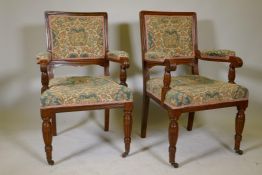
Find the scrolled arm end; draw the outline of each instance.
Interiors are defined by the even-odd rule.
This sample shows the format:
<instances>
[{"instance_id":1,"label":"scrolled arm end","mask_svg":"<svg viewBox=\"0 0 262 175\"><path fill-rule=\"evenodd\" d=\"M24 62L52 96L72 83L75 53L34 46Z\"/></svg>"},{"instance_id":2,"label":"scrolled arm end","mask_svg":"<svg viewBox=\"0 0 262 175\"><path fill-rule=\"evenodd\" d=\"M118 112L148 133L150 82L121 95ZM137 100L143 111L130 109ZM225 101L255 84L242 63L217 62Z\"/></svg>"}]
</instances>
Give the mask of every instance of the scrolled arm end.
<instances>
[{"instance_id":1,"label":"scrolled arm end","mask_svg":"<svg viewBox=\"0 0 262 175\"><path fill-rule=\"evenodd\" d=\"M107 52L107 54L106 55L108 60L111 61L120 63L127 68L129 67L129 54L127 52L118 50L116 50L112 51Z\"/></svg>"},{"instance_id":2,"label":"scrolled arm end","mask_svg":"<svg viewBox=\"0 0 262 175\"><path fill-rule=\"evenodd\" d=\"M36 57L37 61L37 64L48 64L50 62L51 58L51 54L48 52L44 52L46 53L38 53Z\"/></svg>"},{"instance_id":3,"label":"scrolled arm end","mask_svg":"<svg viewBox=\"0 0 262 175\"><path fill-rule=\"evenodd\" d=\"M229 59L230 63L231 62L230 66L237 68L242 67L243 63L242 59L239 57L234 56L230 56Z\"/></svg>"}]
</instances>

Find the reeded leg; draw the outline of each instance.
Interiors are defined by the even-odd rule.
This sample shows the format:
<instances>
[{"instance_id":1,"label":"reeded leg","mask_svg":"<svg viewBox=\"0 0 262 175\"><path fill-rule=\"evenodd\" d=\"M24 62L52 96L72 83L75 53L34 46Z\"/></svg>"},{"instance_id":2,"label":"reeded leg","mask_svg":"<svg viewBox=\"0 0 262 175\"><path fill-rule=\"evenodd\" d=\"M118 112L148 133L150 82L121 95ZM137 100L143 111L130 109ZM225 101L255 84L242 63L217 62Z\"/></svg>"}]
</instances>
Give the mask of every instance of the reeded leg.
<instances>
[{"instance_id":1,"label":"reeded leg","mask_svg":"<svg viewBox=\"0 0 262 175\"><path fill-rule=\"evenodd\" d=\"M52 114L51 122L52 126L52 132L53 136L57 136L57 132L56 121L56 114L54 114L56 113Z\"/></svg>"},{"instance_id":2,"label":"reeded leg","mask_svg":"<svg viewBox=\"0 0 262 175\"><path fill-rule=\"evenodd\" d=\"M195 112L189 112L188 121L187 125L187 129L188 131L192 131L193 124L194 118L194 116Z\"/></svg>"},{"instance_id":3,"label":"reeded leg","mask_svg":"<svg viewBox=\"0 0 262 175\"><path fill-rule=\"evenodd\" d=\"M146 94L146 92L144 92L143 97L143 109L142 120L141 124L142 122L141 129L141 137L144 138L146 137L147 121L148 119L148 114L149 102L149 98Z\"/></svg>"},{"instance_id":4,"label":"reeded leg","mask_svg":"<svg viewBox=\"0 0 262 175\"><path fill-rule=\"evenodd\" d=\"M178 121L180 114L179 112L173 111L169 111L169 115L170 121L168 133L169 139L169 145L170 143L169 150L169 161L170 163L173 167L178 168L179 166L179 164L175 162L176 146L177 141L178 137L178 129L179 131Z\"/></svg>"},{"instance_id":5,"label":"reeded leg","mask_svg":"<svg viewBox=\"0 0 262 175\"><path fill-rule=\"evenodd\" d=\"M108 131L109 129L109 114L110 110L109 109L105 109L105 113L104 126L104 131Z\"/></svg>"},{"instance_id":6,"label":"reeded leg","mask_svg":"<svg viewBox=\"0 0 262 175\"><path fill-rule=\"evenodd\" d=\"M52 159L52 137L53 135L52 130L52 126L50 120L50 118L45 116L42 116L43 123L42 124L42 129L43 137L45 145L46 158L49 165L54 165L54 161Z\"/></svg>"},{"instance_id":7,"label":"reeded leg","mask_svg":"<svg viewBox=\"0 0 262 175\"><path fill-rule=\"evenodd\" d=\"M247 106L239 106L237 107L238 111L238 112L236 116L235 123L235 133L236 131L235 138L235 144L234 148L235 152L241 155L242 153L243 155L243 151L240 148L240 143L242 139L242 134L244 126L245 120L245 112L244 114L246 107Z\"/></svg>"},{"instance_id":8,"label":"reeded leg","mask_svg":"<svg viewBox=\"0 0 262 175\"><path fill-rule=\"evenodd\" d=\"M133 105L132 103L128 103L125 105L124 112L124 139L125 147L125 151L122 155L122 157L126 157L128 154L130 150L131 137L132 123L132 113L131 115L132 111Z\"/></svg>"}]
</instances>

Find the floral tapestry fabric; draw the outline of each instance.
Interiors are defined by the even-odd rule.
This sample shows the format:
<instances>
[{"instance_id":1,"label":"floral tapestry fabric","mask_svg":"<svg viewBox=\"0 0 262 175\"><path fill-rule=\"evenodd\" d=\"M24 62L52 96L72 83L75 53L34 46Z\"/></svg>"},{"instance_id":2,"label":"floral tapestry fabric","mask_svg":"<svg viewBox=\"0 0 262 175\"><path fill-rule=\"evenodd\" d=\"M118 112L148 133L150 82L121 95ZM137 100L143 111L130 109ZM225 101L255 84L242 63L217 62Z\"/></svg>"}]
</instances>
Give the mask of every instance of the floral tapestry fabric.
<instances>
[{"instance_id":1,"label":"floral tapestry fabric","mask_svg":"<svg viewBox=\"0 0 262 175\"><path fill-rule=\"evenodd\" d=\"M171 89L166 94L165 102L169 105L174 107L178 107L186 105L198 105L212 103L223 102L231 100L235 100L247 97L248 91L246 88L236 84L228 83L220 81L209 79L205 77L196 75L188 75L182 76L172 77L170 85ZM147 89L150 93L159 98L161 97L161 90L163 86L163 78L151 78L147 83Z\"/></svg>"},{"instance_id":2,"label":"floral tapestry fabric","mask_svg":"<svg viewBox=\"0 0 262 175\"><path fill-rule=\"evenodd\" d=\"M52 59L76 58L100 58L105 56L104 31L104 16L75 16L53 15L49 15L49 26L51 34L52 54Z\"/></svg>"},{"instance_id":3,"label":"floral tapestry fabric","mask_svg":"<svg viewBox=\"0 0 262 175\"><path fill-rule=\"evenodd\" d=\"M237 55L235 53L235 51L223 49L218 50L212 49L214 50L207 50L201 51L201 55L204 56L215 56L222 57L229 56L233 56Z\"/></svg>"},{"instance_id":4,"label":"floral tapestry fabric","mask_svg":"<svg viewBox=\"0 0 262 175\"><path fill-rule=\"evenodd\" d=\"M161 52L146 52L145 55L145 59L148 60L152 60L157 61L164 62L165 59L168 59L168 55L165 54L167 53Z\"/></svg>"},{"instance_id":5,"label":"floral tapestry fabric","mask_svg":"<svg viewBox=\"0 0 262 175\"><path fill-rule=\"evenodd\" d=\"M124 86L118 84L112 80L108 77L104 76L98 77L85 76L79 77L60 77L51 79L49 85L49 89L43 92L41 96L41 106L44 107L46 106L63 105L91 104L123 102L128 101L132 101L133 97L130 89Z\"/></svg>"},{"instance_id":6,"label":"floral tapestry fabric","mask_svg":"<svg viewBox=\"0 0 262 175\"><path fill-rule=\"evenodd\" d=\"M107 53L108 57L112 57L113 58L118 59L122 57L124 57L128 58L129 56L127 52L119 50L113 50Z\"/></svg>"},{"instance_id":7,"label":"floral tapestry fabric","mask_svg":"<svg viewBox=\"0 0 262 175\"><path fill-rule=\"evenodd\" d=\"M192 36L193 16L174 16L152 15L146 15L145 18L146 33L147 45L147 51L152 52L160 52L165 53L167 57L178 56L193 56L193 41Z\"/></svg>"}]
</instances>

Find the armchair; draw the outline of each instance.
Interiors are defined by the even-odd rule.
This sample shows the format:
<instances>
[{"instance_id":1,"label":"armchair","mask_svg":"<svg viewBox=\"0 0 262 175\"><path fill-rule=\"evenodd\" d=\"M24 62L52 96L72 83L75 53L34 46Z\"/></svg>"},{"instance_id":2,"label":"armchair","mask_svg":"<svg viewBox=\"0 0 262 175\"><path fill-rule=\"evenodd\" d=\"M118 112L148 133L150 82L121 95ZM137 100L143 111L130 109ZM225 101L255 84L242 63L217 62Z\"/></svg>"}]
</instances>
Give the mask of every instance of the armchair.
<instances>
[{"instance_id":1,"label":"armchair","mask_svg":"<svg viewBox=\"0 0 262 175\"><path fill-rule=\"evenodd\" d=\"M224 50L199 51L197 41L197 22L196 13L192 12L168 12L146 11L140 11L140 24L143 70L143 112L141 130L141 137L145 139L148 116L149 100L151 99L157 102L161 107L165 108L168 112L170 122L168 127L169 143L169 161L176 169L179 165L175 160L176 146L179 128L178 121L181 114L187 112L189 113L188 118L187 130L191 131L193 126L194 115L196 111L237 106L238 111L236 116L235 125L235 144L234 149L238 154L242 154L242 150L240 150L240 145L245 118L244 112L248 105L248 89L235 83L235 69L242 66L242 59L236 56L234 51ZM228 82L219 81L199 75L198 60L221 62L225 62L229 63ZM171 76L171 72L176 70L178 65L187 64L191 69L192 75ZM160 66L164 67L163 77L158 77L150 78L150 69L156 66Z\"/></svg>"},{"instance_id":2,"label":"armchair","mask_svg":"<svg viewBox=\"0 0 262 175\"><path fill-rule=\"evenodd\" d=\"M101 109L105 109L105 131L109 131L109 110L112 108L124 108L124 134L125 152L121 155L124 157L128 155L130 148L131 137L133 100L132 93L126 83L126 70L129 66L129 61L128 54L123 51L108 51L108 24L107 13L103 12L90 13L70 12L45 11L47 42L47 53L37 55L37 62L40 66L42 87L41 90L41 105L40 109L41 117L43 121L42 126L42 130L45 147L46 157L48 164L53 165L52 152L52 140L53 136L57 135L56 122L56 113L78 111ZM102 76L81 76L55 77L53 70L56 67L61 65L68 66L79 66L96 65L104 67L104 72ZM120 63L120 85L110 78L109 69L109 61Z\"/></svg>"}]
</instances>

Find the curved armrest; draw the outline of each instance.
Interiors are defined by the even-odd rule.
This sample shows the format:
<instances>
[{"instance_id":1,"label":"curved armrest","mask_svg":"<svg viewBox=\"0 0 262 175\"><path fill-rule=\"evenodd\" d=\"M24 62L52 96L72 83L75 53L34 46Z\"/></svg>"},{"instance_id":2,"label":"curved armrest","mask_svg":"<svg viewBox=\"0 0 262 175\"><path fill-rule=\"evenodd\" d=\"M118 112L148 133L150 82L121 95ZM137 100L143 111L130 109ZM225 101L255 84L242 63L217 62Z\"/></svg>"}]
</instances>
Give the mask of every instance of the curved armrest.
<instances>
[{"instance_id":1,"label":"curved armrest","mask_svg":"<svg viewBox=\"0 0 262 175\"><path fill-rule=\"evenodd\" d=\"M235 68L241 67L243 64L243 62L241 58L236 56L235 52L230 50L207 50L205 51L199 52L199 59L208 61L223 62L228 62L232 64L231 66L233 66Z\"/></svg>"},{"instance_id":2,"label":"curved armrest","mask_svg":"<svg viewBox=\"0 0 262 175\"><path fill-rule=\"evenodd\" d=\"M158 65L166 66L168 63L173 65L186 64L190 64L194 61L195 57L191 56L185 57L187 56L180 57L182 56L172 56L168 55L163 52L147 52L145 55L145 60L147 64L150 68L151 67Z\"/></svg>"},{"instance_id":3,"label":"curved armrest","mask_svg":"<svg viewBox=\"0 0 262 175\"><path fill-rule=\"evenodd\" d=\"M243 63L242 59L240 57L234 56L236 55L234 51L228 50L207 50L209 51L204 51L202 52L198 51L197 54L199 59L209 61L222 62L226 62L230 63L229 67L228 78L228 82L231 83L236 83L234 82L235 78L235 68L237 68L242 67Z\"/></svg>"},{"instance_id":4,"label":"curved armrest","mask_svg":"<svg viewBox=\"0 0 262 175\"><path fill-rule=\"evenodd\" d=\"M123 51L122 51L114 50L116 51L111 51L107 52L106 58L110 61L116 62L130 66L129 65L129 56L127 52Z\"/></svg>"},{"instance_id":5,"label":"curved armrest","mask_svg":"<svg viewBox=\"0 0 262 175\"><path fill-rule=\"evenodd\" d=\"M235 56L235 51L223 49L218 49L216 50L205 50L201 52L201 55L203 56L207 56L222 57L231 56Z\"/></svg>"},{"instance_id":6,"label":"curved armrest","mask_svg":"<svg viewBox=\"0 0 262 175\"><path fill-rule=\"evenodd\" d=\"M126 86L127 86L126 80L127 78L126 69L129 68L129 57L127 52L123 51L111 51L106 53L106 59L108 59L110 61L116 62L121 64L120 67L120 84Z\"/></svg>"},{"instance_id":7,"label":"curved armrest","mask_svg":"<svg viewBox=\"0 0 262 175\"><path fill-rule=\"evenodd\" d=\"M37 64L48 64L51 60L51 54L48 52L44 52L46 53L38 53L36 57L37 59Z\"/></svg>"}]
</instances>

